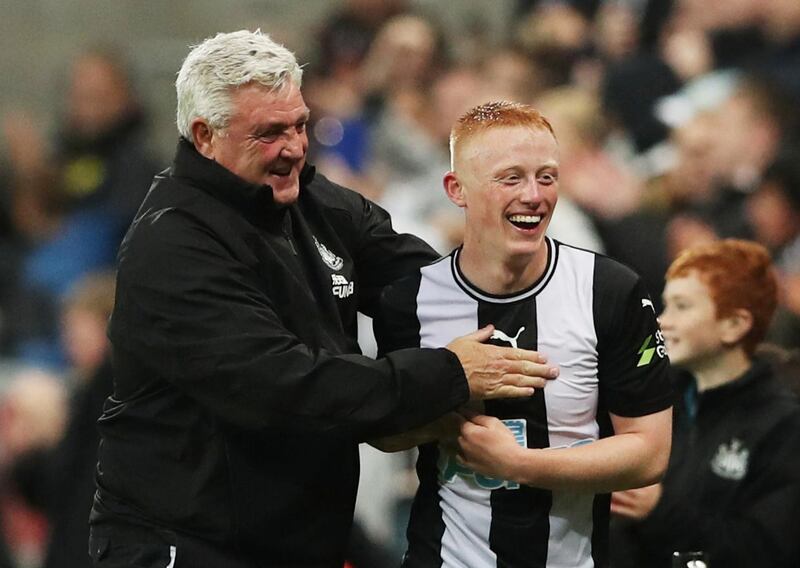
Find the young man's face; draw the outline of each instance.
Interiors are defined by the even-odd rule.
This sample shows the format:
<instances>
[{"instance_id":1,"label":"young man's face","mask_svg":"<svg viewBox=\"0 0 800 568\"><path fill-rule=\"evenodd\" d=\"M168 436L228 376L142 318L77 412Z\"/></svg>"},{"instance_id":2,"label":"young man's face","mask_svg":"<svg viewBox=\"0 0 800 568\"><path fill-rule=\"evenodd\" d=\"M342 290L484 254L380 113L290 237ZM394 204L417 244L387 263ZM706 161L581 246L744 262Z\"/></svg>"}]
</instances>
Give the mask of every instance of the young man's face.
<instances>
[{"instance_id":1,"label":"young man's face","mask_svg":"<svg viewBox=\"0 0 800 568\"><path fill-rule=\"evenodd\" d=\"M672 363L694 370L712 362L725 349L722 340L722 322L717 317L715 304L710 295L709 289L698 276L696 272L690 272L688 276L669 279L666 284L663 296L664 310L659 318L669 357Z\"/></svg>"},{"instance_id":2,"label":"young man's face","mask_svg":"<svg viewBox=\"0 0 800 568\"><path fill-rule=\"evenodd\" d=\"M518 126L494 128L477 134L465 141L457 151L455 163L457 177L461 187L462 202L455 202L465 208L466 218L465 243L479 247L483 255L507 257L547 255L543 245L545 233L558 200L558 183L559 153L556 141L550 131Z\"/></svg>"},{"instance_id":3,"label":"young man's face","mask_svg":"<svg viewBox=\"0 0 800 568\"><path fill-rule=\"evenodd\" d=\"M272 187L275 203L285 205L295 202L299 194L299 177L304 164L308 143L306 124L310 115L299 88L290 82L278 91L272 91L260 85L250 84L237 88L231 95L232 113L229 123L225 128L214 132L211 142L211 158L246 181L256 184L265 184Z\"/></svg>"}]
</instances>

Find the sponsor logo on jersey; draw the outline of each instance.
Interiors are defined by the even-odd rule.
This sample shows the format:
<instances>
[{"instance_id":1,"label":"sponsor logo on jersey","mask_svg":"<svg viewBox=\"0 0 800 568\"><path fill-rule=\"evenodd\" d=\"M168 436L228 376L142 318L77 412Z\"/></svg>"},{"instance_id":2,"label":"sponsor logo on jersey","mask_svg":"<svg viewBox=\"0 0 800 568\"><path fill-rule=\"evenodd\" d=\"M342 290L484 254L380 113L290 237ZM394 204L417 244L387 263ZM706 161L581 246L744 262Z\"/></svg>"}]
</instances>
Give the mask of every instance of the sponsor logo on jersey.
<instances>
[{"instance_id":1,"label":"sponsor logo on jersey","mask_svg":"<svg viewBox=\"0 0 800 568\"><path fill-rule=\"evenodd\" d=\"M353 294L354 288L354 283L349 281L343 276L336 274L331 274L332 282L332 294L336 297L343 299L348 297Z\"/></svg>"},{"instance_id":2,"label":"sponsor logo on jersey","mask_svg":"<svg viewBox=\"0 0 800 568\"><path fill-rule=\"evenodd\" d=\"M738 481L744 478L747 472L750 452L743 444L741 440L734 438L728 444L724 443L719 446L716 453L711 461L711 470L721 478Z\"/></svg>"},{"instance_id":3,"label":"sponsor logo on jersey","mask_svg":"<svg viewBox=\"0 0 800 568\"><path fill-rule=\"evenodd\" d=\"M641 367L650 364L653 359L654 355L658 355L659 358L663 359L666 355L666 349L662 332L659 330L654 334L648 335L642 344L637 353L640 356L636 367Z\"/></svg>"},{"instance_id":4,"label":"sponsor logo on jersey","mask_svg":"<svg viewBox=\"0 0 800 568\"><path fill-rule=\"evenodd\" d=\"M651 300L646 298L642 298L641 301L642 308L649 307L655 314L655 309L653 304Z\"/></svg>"},{"instance_id":5,"label":"sponsor logo on jersey","mask_svg":"<svg viewBox=\"0 0 800 568\"><path fill-rule=\"evenodd\" d=\"M496 479L479 474L460 464L452 454L442 454L439 467L441 483L452 483L457 476L483 489L492 490L504 488L511 490L519 489L519 483L512 481ZM505 419L501 421L510 429L519 445L527 448L527 432L525 419Z\"/></svg>"},{"instance_id":6,"label":"sponsor logo on jersey","mask_svg":"<svg viewBox=\"0 0 800 568\"><path fill-rule=\"evenodd\" d=\"M510 344L513 348L517 348L518 346L517 342L520 335L525 329L524 325L518 331L514 337L511 337L501 330L497 329L491 335L490 339L494 339L506 342Z\"/></svg>"},{"instance_id":7,"label":"sponsor logo on jersey","mask_svg":"<svg viewBox=\"0 0 800 568\"><path fill-rule=\"evenodd\" d=\"M329 268L338 271L343 267L343 259L332 252L323 244L318 241L316 237L313 237L316 246L320 254L322 259Z\"/></svg>"}]
</instances>

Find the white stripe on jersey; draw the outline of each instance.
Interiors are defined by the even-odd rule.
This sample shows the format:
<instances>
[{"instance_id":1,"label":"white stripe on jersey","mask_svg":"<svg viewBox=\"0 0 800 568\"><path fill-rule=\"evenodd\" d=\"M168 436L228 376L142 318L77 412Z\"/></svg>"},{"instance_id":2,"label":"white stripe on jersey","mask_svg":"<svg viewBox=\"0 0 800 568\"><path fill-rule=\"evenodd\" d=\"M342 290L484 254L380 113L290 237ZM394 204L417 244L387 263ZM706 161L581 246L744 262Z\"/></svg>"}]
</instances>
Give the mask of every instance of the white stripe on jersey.
<instances>
[{"instance_id":1,"label":"white stripe on jersey","mask_svg":"<svg viewBox=\"0 0 800 568\"><path fill-rule=\"evenodd\" d=\"M457 337L478 330L477 317L478 302L463 293L459 287L454 284L449 256L421 269L421 281L417 298L417 312L420 325L420 347L429 348L437 348L445 346Z\"/></svg>"},{"instance_id":2,"label":"white stripe on jersey","mask_svg":"<svg viewBox=\"0 0 800 568\"><path fill-rule=\"evenodd\" d=\"M442 538L441 551L444 567L463 568L473 568L479 566L496 566L496 557L488 546L491 521L490 492L469 486L463 478L456 476L453 480L440 488L441 504L445 531ZM475 331L478 327L478 302L467 295L454 283L449 257L432 265L422 268L422 280L417 298L417 313L420 324L420 347L442 347L457 337Z\"/></svg>"},{"instance_id":3,"label":"white stripe on jersey","mask_svg":"<svg viewBox=\"0 0 800 568\"><path fill-rule=\"evenodd\" d=\"M594 254L562 245L559 250L558 266L551 281L537 298L538 350L560 365L560 373L557 379L548 383L545 391L550 447L566 446L585 440L596 440L599 436L599 426L595 419L598 401L597 344L592 305ZM550 515L550 532L547 567L560 567L589 568L593 565L591 547L593 493L577 493L573 491L552 491L553 503Z\"/></svg>"}]
</instances>

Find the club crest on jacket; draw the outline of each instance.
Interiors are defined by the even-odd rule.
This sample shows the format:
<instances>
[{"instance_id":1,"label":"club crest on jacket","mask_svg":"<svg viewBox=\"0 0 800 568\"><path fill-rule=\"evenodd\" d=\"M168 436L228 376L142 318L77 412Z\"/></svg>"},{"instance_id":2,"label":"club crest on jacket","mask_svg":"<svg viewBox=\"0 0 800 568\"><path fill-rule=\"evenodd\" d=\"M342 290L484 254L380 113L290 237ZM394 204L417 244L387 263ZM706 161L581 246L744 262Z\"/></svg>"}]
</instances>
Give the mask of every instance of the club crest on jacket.
<instances>
[{"instance_id":1,"label":"club crest on jacket","mask_svg":"<svg viewBox=\"0 0 800 568\"><path fill-rule=\"evenodd\" d=\"M728 444L723 443L719 446L715 455L711 461L711 468L714 473L725 479L734 480L738 481L744 478L747 472L750 451L744 447L742 441L734 437Z\"/></svg>"},{"instance_id":2,"label":"club crest on jacket","mask_svg":"<svg viewBox=\"0 0 800 568\"><path fill-rule=\"evenodd\" d=\"M325 264L330 268L337 271L343 267L343 259L332 252L323 244L319 242L315 236L314 239L315 244Z\"/></svg>"}]
</instances>

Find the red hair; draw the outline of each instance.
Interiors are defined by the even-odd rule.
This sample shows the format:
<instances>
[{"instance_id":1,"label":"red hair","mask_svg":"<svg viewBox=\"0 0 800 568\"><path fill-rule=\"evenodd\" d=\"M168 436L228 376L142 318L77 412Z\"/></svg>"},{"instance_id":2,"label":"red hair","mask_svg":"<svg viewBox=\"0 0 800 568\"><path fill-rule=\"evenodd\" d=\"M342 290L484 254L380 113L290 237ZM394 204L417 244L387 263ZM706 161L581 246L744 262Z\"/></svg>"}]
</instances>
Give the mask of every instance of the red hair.
<instances>
[{"instance_id":1,"label":"red hair","mask_svg":"<svg viewBox=\"0 0 800 568\"><path fill-rule=\"evenodd\" d=\"M742 346L748 355L752 355L757 345L763 340L777 305L777 280L769 253L765 247L752 241L728 239L689 248L679 255L666 272L667 280L688 276L695 271L700 279L708 287L710 295L716 307L717 318L730 316L738 309L745 309L752 315L753 321L752 327L742 340Z\"/></svg>"},{"instance_id":2,"label":"red hair","mask_svg":"<svg viewBox=\"0 0 800 568\"><path fill-rule=\"evenodd\" d=\"M478 133L497 127L514 127L521 126L530 128L534 130L546 130L556 137L550 122L540 112L530 105L505 101L496 101L482 104L472 108L459 118L451 130L450 143L451 161L455 155L456 146Z\"/></svg>"}]
</instances>

